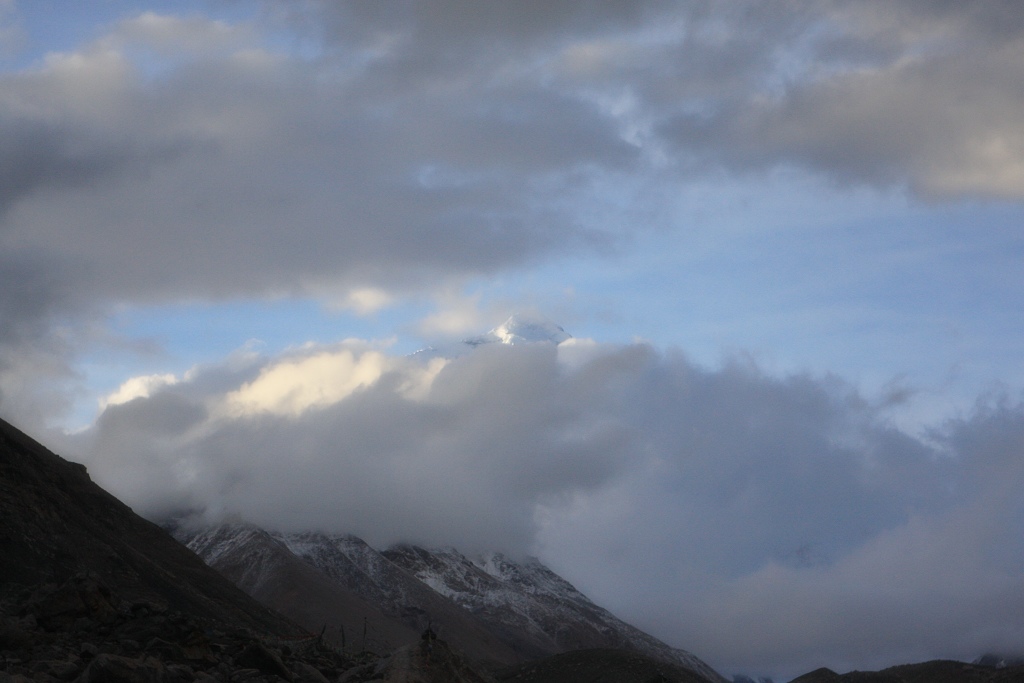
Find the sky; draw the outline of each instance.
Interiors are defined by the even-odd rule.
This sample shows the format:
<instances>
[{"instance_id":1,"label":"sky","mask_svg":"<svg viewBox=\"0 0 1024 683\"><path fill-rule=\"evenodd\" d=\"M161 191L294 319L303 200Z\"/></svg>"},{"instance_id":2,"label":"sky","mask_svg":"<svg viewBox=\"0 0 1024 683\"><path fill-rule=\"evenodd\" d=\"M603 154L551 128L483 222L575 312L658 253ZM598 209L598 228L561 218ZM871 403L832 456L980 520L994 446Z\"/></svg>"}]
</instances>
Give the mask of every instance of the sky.
<instances>
[{"instance_id":1,"label":"sky","mask_svg":"<svg viewBox=\"0 0 1024 683\"><path fill-rule=\"evenodd\" d=\"M1024 653L1024 355L1024 231L1024 6L1015 1L868 0L551 2L194 0L188 2L0 0L0 414L68 458L85 463L94 479L147 516L241 517L267 526L354 532L379 546L405 541L536 555L608 609L724 672L788 678L824 665L842 672L939 657L971 659L987 651ZM482 334L513 313L555 322L573 336L561 344L488 345L454 358L412 352Z\"/></svg>"}]
</instances>

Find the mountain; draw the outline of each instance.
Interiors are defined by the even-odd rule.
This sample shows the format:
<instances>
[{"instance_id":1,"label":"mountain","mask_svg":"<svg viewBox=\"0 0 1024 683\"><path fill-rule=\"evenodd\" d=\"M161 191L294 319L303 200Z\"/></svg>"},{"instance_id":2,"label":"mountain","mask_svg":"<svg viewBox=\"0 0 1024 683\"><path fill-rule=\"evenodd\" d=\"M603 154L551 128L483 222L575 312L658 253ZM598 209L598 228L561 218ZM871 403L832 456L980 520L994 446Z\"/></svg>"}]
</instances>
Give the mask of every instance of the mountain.
<instances>
[{"instance_id":1,"label":"mountain","mask_svg":"<svg viewBox=\"0 0 1024 683\"><path fill-rule=\"evenodd\" d=\"M352 535L274 534L250 526L234 525L190 533L190 542L243 586L313 627L308 629L257 602L156 525L145 520L90 480L85 467L62 459L0 419L0 681L147 682L229 681L491 683L501 680L540 683L720 683L724 680L691 655L668 647L614 618L536 560L516 561L499 554L468 557L453 549L429 550L403 544L380 553ZM987 656L974 663L934 661L842 675L823 668L796 678L793 683L1004 683L1024 681L1024 664ZM514 661L551 647L576 649L529 661ZM587 645L596 637L617 647ZM480 668L477 659L507 665ZM328 634L343 646L328 644Z\"/></svg>"},{"instance_id":2,"label":"mountain","mask_svg":"<svg viewBox=\"0 0 1024 683\"><path fill-rule=\"evenodd\" d=\"M254 600L155 525L134 514L132 510L91 481L84 466L64 460L6 422L0 421L0 681L161 681L266 680L323 681L360 663L324 646L298 625Z\"/></svg>"},{"instance_id":3,"label":"mountain","mask_svg":"<svg viewBox=\"0 0 1024 683\"><path fill-rule=\"evenodd\" d=\"M573 651L497 671L498 680L513 683L568 683L576 681L590 683L705 683L707 679L684 666L673 664L635 652L612 649L590 649Z\"/></svg>"},{"instance_id":4,"label":"mountain","mask_svg":"<svg viewBox=\"0 0 1024 683\"><path fill-rule=\"evenodd\" d=\"M84 573L91 573L110 586L125 600L172 606L196 616L278 634L295 633L295 625L250 599L154 524L134 514L131 509L91 481L84 466L60 458L7 423L0 420L0 573L3 595L9 595L23 587L34 587L44 582L58 586Z\"/></svg>"},{"instance_id":5,"label":"mountain","mask_svg":"<svg viewBox=\"0 0 1024 683\"><path fill-rule=\"evenodd\" d=\"M335 593L353 596L379 609L379 615L364 622L372 635L398 622L409 629L433 628L456 649L493 667L585 648L617 648L696 671L702 680L724 680L706 664L688 652L672 648L621 620L593 603L570 584L534 558L521 563L495 552L472 560L452 548L431 550L404 544L379 552L355 536L314 533L272 534L252 526L237 524L189 532L178 530L178 537L213 567L221 571L248 592L316 631L334 622L326 615L296 608L323 601L325 579L334 582ZM300 580L312 569L319 575ZM344 627L351 639L352 625ZM287 586L286 594L275 586ZM304 575L297 563L305 565Z\"/></svg>"},{"instance_id":6,"label":"mountain","mask_svg":"<svg viewBox=\"0 0 1024 683\"><path fill-rule=\"evenodd\" d=\"M227 524L208 529L176 529L174 535L213 567L258 600L286 614L313 632L322 633L338 647L383 653L417 640L420 633L432 624L444 627L443 637L474 660L501 663L515 661L515 652L464 610L389 561L354 536L307 533L286 535L269 533L249 524Z\"/></svg>"},{"instance_id":7,"label":"mountain","mask_svg":"<svg viewBox=\"0 0 1024 683\"><path fill-rule=\"evenodd\" d=\"M879 671L856 671L843 674L839 674L827 668L818 669L794 679L790 683L1021 683L1024 679L1024 666L996 667L945 660L936 660L921 663L895 666Z\"/></svg>"},{"instance_id":8,"label":"mountain","mask_svg":"<svg viewBox=\"0 0 1024 683\"><path fill-rule=\"evenodd\" d=\"M1024 656L1018 655L1011 655L1000 653L987 653L973 660L973 664L997 668L1015 667L1024 666Z\"/></svg>"},{"instance_id":9,"label":"mountain","mask_svg":"<svg viewBox=\"0 0 1024 683\"><path fill-rule=\"evenodd\" d=\"M561 326L542 316L534 314L513 314L500 325L481 335L464 339L458 342L424 348L412 354L412 357L424 361L440 358L450 359L462 356L478 347L494 344L514 345L533 344L548 344L557 345L573 338Z\"/></svg>"},{"instance_id":10,"label":"mountain","mask_svg":"<svg viewBox=\"0 0 1024 683\"><path fill-rule=\"evenodd\" d=\"M322 633L339 647L384 653L417 640L419 631L385 615L376 605L338 583L292 553L285 544L262 529L244 525L226 525L189 534L178 531L178 538L207 563L258 601L288 616L311 632Z\"/></svg>"},{"instance_id":11,"label":"mountain","mask_svg":"<svg viewBox=\"0 0 1024 683\"><path fill-rule=\"evenodd\" d=\"M539 315L514 314L499 326L480 336L464 340L463 343L473 347L484 344L497 343L513 345L531 343L552 343L557 344L572 338L561 326Z\"/></svg>"},{"instance_id":12,"label":"mountain","mask_svg":"<svg viewBox=\"0 0 1024 683\"><path fill-rule=\"evenodd\" d=\"M571 584L533 557L519 564L501 553L491 553L470 559L454 549L428 550L414 546L402 545L384 551L384 556L475 615L522 650L551 654L591 648L614 648L636 652L661 660L678 664L714 681L719 676L712 668L689 652L673 648L616 617L591 601Z\"/></svg>"}]
</instances>

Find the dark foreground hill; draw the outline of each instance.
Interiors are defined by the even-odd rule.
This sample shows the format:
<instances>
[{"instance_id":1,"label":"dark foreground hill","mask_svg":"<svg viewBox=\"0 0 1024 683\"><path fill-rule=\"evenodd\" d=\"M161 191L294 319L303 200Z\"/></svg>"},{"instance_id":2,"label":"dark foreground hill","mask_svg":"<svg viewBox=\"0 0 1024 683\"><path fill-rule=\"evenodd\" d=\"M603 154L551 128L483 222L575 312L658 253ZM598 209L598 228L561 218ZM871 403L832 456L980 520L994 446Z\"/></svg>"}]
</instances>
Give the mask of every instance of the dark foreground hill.
<instances>
[{"instance_id":1,"label":"dark foreground hill","mask_svg":"<svg viewBox=\"0 0 1024 683\"><path fill-rule=\"evenodd\" d=\"M7 423L0 421L0 681L156 681L331 680L360 662L319 645L315 637L248 597L156 526L144 520L92 482L83 467L61 459Z\"/></svg>"},{"instance_id":2,"label":"dark foreground hill","mask_svg":"<svg viewBox=\"0 0 1024 683\"><path fill-rule=\"evenodd\" d=\"M129 602L150 603L225 623L281 635L295 632L295 625L255 602L155 525L136 515L131 509L91 481L84 466L64 460L5 422L0 423L0 597L9 597L20 588L63 584L87 571L100 582L117 591L119 598Z\"/></svg>"}]
</instances>

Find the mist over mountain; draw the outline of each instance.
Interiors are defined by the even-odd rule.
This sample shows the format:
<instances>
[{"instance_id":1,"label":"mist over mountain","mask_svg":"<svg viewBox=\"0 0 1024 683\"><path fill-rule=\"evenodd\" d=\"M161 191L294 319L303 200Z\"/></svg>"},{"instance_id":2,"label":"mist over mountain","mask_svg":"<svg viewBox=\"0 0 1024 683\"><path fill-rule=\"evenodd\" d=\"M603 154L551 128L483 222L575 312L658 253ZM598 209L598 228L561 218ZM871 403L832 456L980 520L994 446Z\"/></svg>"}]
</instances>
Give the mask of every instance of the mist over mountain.
<instances>
[{"instance_id":1,"label":"mist over mountain","mask_svg":"<svg viewBox=\"0 0 1024 683\"><path fill-rule=\"evenodd\" d=\"M379 553L353 535L271 534L247 524L181 532L184 539L252 595L297 619L292 621L252 601L160 529L93 484L82 466L63 460L6 423L0 422L0 637L0 673L13 680L126 681L302 681L476 683L511 680L544 683L622 682L721 683L725 680L692 654L669 647L613 617L535 559L518 562L495 552L472 559L451 548L431 550L404 544ZM852 682L1007 683L1024 679L1020 664L986 655L974 663L936 661L892 667L882 671L839 674L823 667L797 678L801 683ZM553 646L561 654L533 659Z\"/></svg>"},{"instance_id":2,"label":"mist over mountain","mask_svg":"<svg viewBox=\"0 0 1024 683\"><path fill-rule=\"evenodd\" d=\"M691 653L671 647L611 615L533 557L521 563L495 552L471 559L453 548L431 550L404 544L378 552L355 536L314 533L271 533L244 523L197 529L180 526L175 535L207 562L257 599L287 614L313 631L321 630L338 645L365 638L379 650L390 650L407 638L430 627L461 652L490 665L509 665L569 651L596 648L627 650L689 670L710 681L724 681L714 670Z\"/></svg>"},{"instance_id":3,"label":"mist over mountain","mask_svg":"<svg viewBox=\"0 0 1024 683\"><path fill-rule=\"evenodd\" d=\"M494 344L516 345L533 344L559 344L574 338L559 325L541 314L513 314L501 324L483 334L466 338L455 342L419 349L412 356L422 362L436 359L453 359L464 355L479 346Z\"/></svg>"},{"instance_id":4,"label":"mist over mountain","mask_svg":"<svg viewBox=\"0 0 1024 683\"><path fill-rule=\"evenodd\" d=\"M607 609L665 641L697 652L719 670L781 677L814 669L819 664L862 669L940 657L972 660L982 652L1019 650L1024 579L1015 569L1021 560L1019 499L1007 483L1024 477L1015 445L1024 434L1024 409L1005 397L979 403L974 412L918 434L891 421L889 401L871 402L838 376L773 376L748 359L738 358L718 368L701 367L682 354L639 343L619 345L578 338L548 324L500 328L452 355L427 358L389 353L387 346L359 340L308 346L266 356L250 351L185 374L126 385L91 427L64 442L101 482L153 520L185 515L207 526L237 517L268 530L355 535L377 549L404 542L427 548L455 547L467 555L498 551L516 558L533 555Z\"/></svg>"}]
</instances>

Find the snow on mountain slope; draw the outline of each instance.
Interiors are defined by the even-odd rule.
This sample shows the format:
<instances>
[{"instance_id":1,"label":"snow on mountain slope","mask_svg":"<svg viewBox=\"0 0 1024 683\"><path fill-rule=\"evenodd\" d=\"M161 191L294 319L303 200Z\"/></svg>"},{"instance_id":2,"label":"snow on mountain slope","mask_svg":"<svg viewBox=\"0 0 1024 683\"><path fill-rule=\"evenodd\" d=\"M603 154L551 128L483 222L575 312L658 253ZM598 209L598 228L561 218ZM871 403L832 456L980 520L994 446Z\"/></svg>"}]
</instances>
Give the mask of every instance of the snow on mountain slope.
<instances>
[{"instance_id":1,"label":"snow on mountain slope","mask_svg":"<svg viewBox=\"0 0 1024 683\"><path fill-rule=\"evenodd\" d=\"M201 558L251 596L289 617L313 633L322 633L338 646L350 645L383 653L417 638L418 631L381 610L375 600L369 600L329 577L293 553L280 539L258 527L242 524L227 524L207 529L175 529L173 535Z\"/></svg>"},{"instance_id":2,"label":"snow on mountain slope","mask_svg":"<svg viewBox=\"0 0 1024 683\"><path fill-rule=\"evenodd\" d=\"M352 636L367 620L386 642L395 644L430 625L458 649L479 660L509 663L587 648L621 648L685 666L712 681L725 680L692 654L671 647L613 616L533 557L519 563L497 552L469 558L453 548L431 550L404 544L379 552L353 535L315 533L270 533L252 526L235 524L176 534L190 549L255 597L314 629L337 622Z\"/></svg>"},{"instance_id":3,"label":"snow on mountain slope","mask_svg":"<svg viewBox=\"0 0 1024 683\"><path fill-rule=\"evenodd\" d=\"M272 533L241 523L194 531L178 531L175 535L209 564L255 598L271 606L317 633L326 626L326 635L340 645L347 645L361 647L362 635L368 629L367 645L389 649L417 640L419 634L430 624L458 649L478 661L508 664L521 658L510 645L465 609L433 590L356 537L309 532L288 534Z\"/></svg>"},{"instance_id":4,"label":"snow on mountain slope","mask_svg":"<svg viewBox=\"0 0 1024 683\"><path fill-rule=\"evenodd\" d=\"M502 324L483 335L465 340L463 343L473 346L490 343L499 343L511 345L529 343L551 343L558 344L572 337L562 327L547 319L536 315L515 314L511 316Z\"/></svg>"},{"instance_id":5,"label":"snow on mountain slope","mask_svg":"<svg viewBox=\"0 0 1024 683\"><path fill-rule=\"evenodd\" d=\"M494 344L516 345L531 344L550 344L557 345L572 338L561 326L539 315L514 314L497 327L481 335L465 339L459 342L424 348L412 354L413 358L426 361L438 358L451 359L463 356L479 346Z\"/></svg>"},{"instance_id":6,"label":"snow on mountain slope","mask_svg":"<svg viewBox=\"0 0 1024 683\"><path fill-rule=\"evenodd\" d=\"M691 653L671 647L621 620L592 602L573 586L533 557L520 564L497 552L470 559L454 549L429 550L405 544L383 551L385 557L414 574L417 578L489 623L497 630L520 638L529 637L557 652L587 648L606 647L635 650L653 657L681 664L713 680L724 680L709 666Z\"/></svg>"},{"instance_id":7,"label":"snow on mountain slope","mask_svg":"<svg viewBox=\"0 0 1024 683\"><path fill-rule=\"evenodd\" d=\"M501 635L496 633L484 622L447 597L439 593L353 535L306 532L274 535L297 556L359 596L377 606L386 614L419 631L431 626L460 649L475 658L500 662L515 662L520 656Z\"/></svg>"},{"instance_id":8,"label":"snow on mountain slope","mask_svg":"<svg viewBox=\"0 0 1024 683\"><path fill-rule=\"evenodd\" d=\"M273 577L287 559L287 553L267 532L257 527L241 525L226 525L200 531L186 540L185 545L199 556L208 564L216 568L237 567L237 574L231 578L237 585L250 594L261 592L269 579Z\"/></svg>"}]
</instances>

